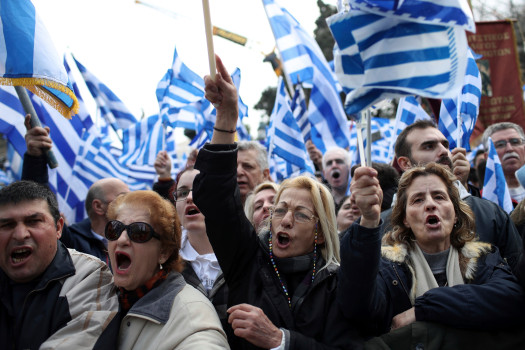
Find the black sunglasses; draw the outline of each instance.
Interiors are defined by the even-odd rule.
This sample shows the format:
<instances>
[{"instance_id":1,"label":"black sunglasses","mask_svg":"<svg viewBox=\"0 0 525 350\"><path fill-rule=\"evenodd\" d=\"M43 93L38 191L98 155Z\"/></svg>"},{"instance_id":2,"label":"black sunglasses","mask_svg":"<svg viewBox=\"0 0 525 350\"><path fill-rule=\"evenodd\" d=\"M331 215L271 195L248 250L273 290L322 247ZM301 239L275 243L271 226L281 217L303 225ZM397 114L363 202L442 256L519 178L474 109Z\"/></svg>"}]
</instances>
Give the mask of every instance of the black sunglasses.
<instances>
[{"instance_id":1,"label":"black sunglasses","mask_svg":"<svg viewBox=\"0 0 525 350\"><path fill-rule=\"evenodd\" d=\"M134 222L128 225L126 225L121 222L117 220L111 220L106 224L105 229L105 234L106 238L110 241L114 241L118 239L124 230L126 230L128 236L131 241L138 243L144 243L148 241L152 238L156 238L160 240L160 235L156 233L151 225L147 223L143 222Z\"/></svg>"}]
</instances>

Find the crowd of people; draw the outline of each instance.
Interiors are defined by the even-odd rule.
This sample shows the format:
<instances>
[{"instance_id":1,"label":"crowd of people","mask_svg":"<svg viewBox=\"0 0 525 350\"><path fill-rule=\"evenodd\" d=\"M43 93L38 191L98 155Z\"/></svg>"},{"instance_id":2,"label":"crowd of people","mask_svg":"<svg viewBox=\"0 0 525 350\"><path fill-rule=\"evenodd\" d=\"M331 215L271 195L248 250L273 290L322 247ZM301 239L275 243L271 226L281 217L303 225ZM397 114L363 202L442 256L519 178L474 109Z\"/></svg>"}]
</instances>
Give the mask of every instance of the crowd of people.
<instances>
[{"instance_id":1,"label":"crowd of people","mask_svg":"<svg viewBox=\"0 0 525 350\"><path fill-rule=\"evenodd\" d=\"M473 171L462 147L450 151L448 141L432 121L418 121L404 129L395 142L395 165L352 166L348 150L333 147L322 154L310 141L306 149L319 172L287 179L278 184L272 181L265 148L255 141L234 142L238 115L237 91L221 59L216 57L217 77L205 76L205 95L218 112L211 142L189 155L186 167L172 179L170 157L162 150L154 161L158 180L150 191L131 191L120 179L102 179L91 185L85 202L88 219L70 225L61 217L55 196L48 187L48 172L43 151L52 147L48 128L31 127L28 118L22 180L0 189L0 348L11 349L400 349L412 348L441 349L511 349L525 347L525 249L523 238L525 223L525 189L514 173L525 164L525 135L518 125L503 122L489 127L482 138L486 144L490 137L497 150L516 207L510 216L495 203L483 199L471 180Z\"/></svg>"}]
</instances>

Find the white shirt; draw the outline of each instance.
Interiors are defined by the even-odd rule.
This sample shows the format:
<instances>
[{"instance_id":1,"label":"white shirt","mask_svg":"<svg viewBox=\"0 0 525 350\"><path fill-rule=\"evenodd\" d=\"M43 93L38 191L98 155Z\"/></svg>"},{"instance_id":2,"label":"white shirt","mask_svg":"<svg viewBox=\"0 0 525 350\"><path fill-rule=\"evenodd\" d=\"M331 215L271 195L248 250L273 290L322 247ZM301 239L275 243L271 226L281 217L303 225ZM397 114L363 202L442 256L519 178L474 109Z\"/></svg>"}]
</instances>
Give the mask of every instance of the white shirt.
<instances>
[{"instance_id":1,"label":"white shirt","mask_svg":"<svg viewBox=\"0 0 525 350\"><path fill-rule=\"evenodd\" d=\"M510 188L509 186L509 191L511 198L517 201L518 203L522 201L525 197L525 188L520 185L518 187Z\"/></svg>"},{"instance_id":2,"label":"white shirt","mask_svg":"<svg viewBox=\"0 0 525 350\"><path fill-rule=\"evenodd\" d=\"M189 241L186 230L183 227L182 232L182 242L180 252L181 257L186 261L190 263L197 276L198 276L205 289L209 292L213 287L215 281L221 272L220 266L214 253L200 255L193 247Z\"/></svg>"}]
</instances>

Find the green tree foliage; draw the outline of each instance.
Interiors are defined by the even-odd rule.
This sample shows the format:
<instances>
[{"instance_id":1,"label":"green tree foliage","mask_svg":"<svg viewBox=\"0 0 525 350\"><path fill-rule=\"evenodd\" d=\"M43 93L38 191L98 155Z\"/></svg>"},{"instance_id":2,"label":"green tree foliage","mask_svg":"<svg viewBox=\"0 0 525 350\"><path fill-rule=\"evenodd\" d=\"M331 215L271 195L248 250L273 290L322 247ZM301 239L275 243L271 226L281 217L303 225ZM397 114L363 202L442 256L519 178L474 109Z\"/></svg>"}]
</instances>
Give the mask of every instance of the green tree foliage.
<instances>
[{"instance_id":1,"label":"green tree foliage","mask_svg":"<svg viewBox=\"0 0 525 350\"><path fill-rule=\"evenodd\" d=\"M314 31L314 37L328 62L333 60L333 49L335 42L332 35L326 22L326 18L338 12L335 6L325 4L322 0L317 0L317 4L319 8L320 12L320 17L316 21L317 28Z\"/></svg>"},{"instance_id":2,"label":"green tree foliage","mask_svg":"<svg viewBox=\"0 0 525 350\"><path fill-rule=\"evenodd\" d=\"M271 114L273 107L275 103L276 95L276 87L267 87L262 93L260 98L256 105L255 104L254 109L260 110L264 110L268 118Z\"/></svg>"}]
</instances>

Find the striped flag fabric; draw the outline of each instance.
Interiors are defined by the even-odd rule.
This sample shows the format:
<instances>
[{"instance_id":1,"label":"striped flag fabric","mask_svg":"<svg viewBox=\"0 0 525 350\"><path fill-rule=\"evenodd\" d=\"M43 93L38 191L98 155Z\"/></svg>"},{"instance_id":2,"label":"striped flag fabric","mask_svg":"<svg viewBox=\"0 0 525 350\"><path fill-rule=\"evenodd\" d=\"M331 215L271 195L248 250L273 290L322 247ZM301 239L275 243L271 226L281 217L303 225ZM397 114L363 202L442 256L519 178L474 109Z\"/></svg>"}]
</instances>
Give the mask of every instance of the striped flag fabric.
<instances>
[{"instance_id":1,"label":"striped flag fabric","mask_svg":"<svg viewBox=\"0 0 525 350\"><path fill-rule=\"evenodd\" d=\"M344 90L348 93L345 104L347 114L355 114L381 99L409 95L415 95L434 98L452 98L458 95L462 86L467 61L465 53L468 47L464 29L456 26L452 27L414 22L392 17L387 17L359 10L353 10L331 16L327 20L337 45L334 60L336 74Z\"/></svg>"},{"instance_id":2,"label":"striped flag fabric","mask_svg":"<svg viewBox=\"0 0 525 350\"><path fill-rule=\"evenodd\" d=\"M80 136L85 126L79 118L68 120L62 117L60 113L34 94L30 95L34 108L42 123L50 128L50 135L54 144L53 149L60 166L54 169L49 169L49 187L56 193L58 202L61 210L66 216L70 222L75 222L85 217L83 203L87 191L86 187L76 187L69 190L69 181L72 175L72 170L80 142ZM0 131L5 134L14 151L10 156L11 164L14 159L19 159L20 167L16 166L14 179L19 180L21 175L21 161L26 150L24 135L26 131L23 124L25 113L13 87L3 86L0 89L0 113L2 113L2 120L0 124L8 128Z\"/></svg>"},{"instance_id":3,"label":"striped flag fabric","mask_svg":"<svg viewBox=\"0 0 525 350\"><path fill-rule=\"evenodd\" d=\"M287 173L287 177L295 176L302 173L314 173L314 167L308 156L306 149L305 142L300 129L290 108L290 102L282 78L279 78L277 94L275 105L270 119L271 121L268 132L268 143L267 145L269 156L275 155L285 160L288 164Z\"/></svg>"},{"instance_id":4,"label":"striped flag fabric","mask_svg":"<svg viewBox=\"0 0 525 350\"><path fill-rule=\"evenodd\" d=\"M153 166L158 152L166 149L166 133L162 118L158 115L153 115L138 122L123 131L122 144L123 145L122 154L119 158L119 163L123 165L130 165L132 164Z\"/></svg>"},{"instance_id":5,"label":"striped flag fabric","mask_svg":"<svg viewBox=\"0 0 525 350\"><path fill-rule=\"evenodd\" d=\"M452 99L443 99L441 103L440 113L438 127L447 139L451 150L459 146L464 148L470 152L470 137L473 131L478 117L482 91L481 75L475 60L474 54L470 48L468 51L468 60L463 87L460 94ZM458 146L458 140L461 142Z\"/></svg>"},{"instance_id":6,"label":"striped flag fabric","mask_svg":"<svg viewBox=\"0 0 525 350\"><path fill-rule=\"evenodd\" d=\"M300 24L288 11L273 0L262 0L281 56L285 72L294 85L301 83L305 86L312 86L308 108L308 116L311 126L311 138L316 147L323 152L328 148L335 146L345 148L349 147L349 133L346 127L347 118L343 109L339 94L341 87L318 45L312 36L304 30Z\"/></svg>"},{"instance_id":7,"label":"striped flag fabric","mask_svg":"<svg viewBox=\"0 0 525 350\"><path fill-rule=\"evenodd\" d=\"M513 206L508 186L506 182L500 160L491 138L489 138L489 145L488 156L486 164L484 182L482 193L482 197L491 201L499 205L504 210L509 213L513 210Z\"/></svg>"},{"instance_id":8,"label":"striped flag fabric","mask_svg":"<svg viewBox=\"0 0 525 350\"><path fill-rule=\"evenodd\" d=\"M204 80L185 65L180 58L175 47L172 66L160 81L157 87L156 94L160 110L160 116L166 119L171 127L175 128L179 127L197 131L197 136L191 141L191 145L198 148L211 139L216 116L216 111L209 101L204 98ZM239 106L239 117L237 127L237 134L240 140L249 140L249 135L241 120L247 115L248 108L239 96L238 104ZM235 86L239 89L241 77L240 70L237 68L231 76Z\"/></svg>"},{"instance_id":9,"label":"striped flag fabric","mask_svg":"<svg viewBox=\"0 0 525 350\"><path fill-rule=\"evenodd\" d=\"M136 118L128 109L120 99L103 83L83 65L75 58L73 56L73 59L85 82L92 96L96 103L101 115L109 125L111 125L115 131L127 128L137 122Z\"/></svg>"},{"instance_id":10,"label":"striped flag fabric","mask_svg":"<svg viewBox=\"0 0 525 350\"><path fill-rule=\"evenodd\" d=\"M310 130L311 132L311 127L310 123L308 119L308 114L305 95L302 84L296 85L294 95L291 102L290 107L303 136L305 142L311 139Z\"/></svg>"},{"instance_id":11,"label":"striped flag fabric","mask_svg":"<svg viewBox=\"0 0 525 350\"><path fill-rule=\"evenodd\" d=\"M472 12L467 1L461 0L441 0L439 1L431 0L349 0L352 7L365 11L389 17L396 17L411 21L448 26L458 26L475 33L475 24Z\"/></svg>"},{"instance_id":12,"label":"striped flag fabric","mask_svg":"<svg viewBox=\"0 0 525 350\"><path fill-rule=\"evenodd\" d=\"M2 0L0 8L0 56L0 85L24 86L56 109L65 117L69 119L78 112L78 102L60 58L53 44L52 40L34 6L30 0Z\"/></svg>"}]
</instances>

